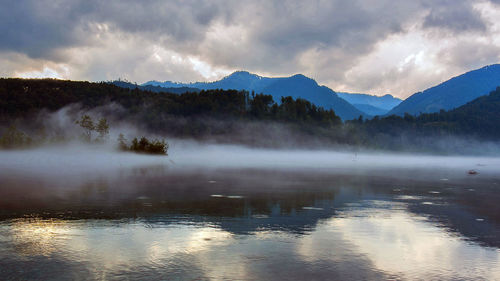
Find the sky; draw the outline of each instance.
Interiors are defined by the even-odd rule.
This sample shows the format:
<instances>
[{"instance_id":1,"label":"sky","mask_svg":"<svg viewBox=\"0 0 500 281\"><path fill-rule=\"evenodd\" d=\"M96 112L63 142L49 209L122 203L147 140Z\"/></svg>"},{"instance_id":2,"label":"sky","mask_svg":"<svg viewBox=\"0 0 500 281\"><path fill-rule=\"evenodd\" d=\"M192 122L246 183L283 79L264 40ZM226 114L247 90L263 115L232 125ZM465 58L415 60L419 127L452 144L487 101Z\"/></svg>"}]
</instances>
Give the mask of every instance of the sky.
<instances>
[{"instance_id":1,"label":"sky","mask_svg":"<svg viewBox=\"0 0 500 281\"><path fill-rule=\"evenodd\" d=\"M378 95L391 94L402 99L464 72L500 62L500 0L413 0L409 1L377 0L332 0L292 1L282 0L222 1L180 0L176 1L150 0L137 1L125 0L3 0L0 12L0 77L46 77L77 80L103 81L121 78L140 83L152 80L186 82L217 80L237 70L244 70L264 76L288 76L301 73L336 91L360 92Z\"/></svg>"}]
</instances>

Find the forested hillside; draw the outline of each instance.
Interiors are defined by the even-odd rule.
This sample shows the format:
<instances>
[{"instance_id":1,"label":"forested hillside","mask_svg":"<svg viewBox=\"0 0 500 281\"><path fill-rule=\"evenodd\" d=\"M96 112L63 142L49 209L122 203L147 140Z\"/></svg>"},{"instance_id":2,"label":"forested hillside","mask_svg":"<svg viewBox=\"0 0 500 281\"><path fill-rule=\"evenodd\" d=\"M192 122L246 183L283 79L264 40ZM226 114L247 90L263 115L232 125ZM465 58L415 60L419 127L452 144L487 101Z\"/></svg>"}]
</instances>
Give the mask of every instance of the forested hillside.
<instances>
[{"instance_id":1,"label":"forested hillside","mask_svg":"<svg viewBox=\"0 0 500 281\"><path fill-rule=\"evenodd\" d=\"M375 118L371 120L363 121L359 120L351 122L364 134L375 137L384 135L393 137L408 136L426 136L430 137L449 136L457 136L496 141L500 140L500 86L496 90L485 96L480 97L458 108L448 111L441 110L440 112L423 114L415 117L406 113L403 117L394 115L383 118Z\"/></svg>"},{"instance_id":2,"label":"forested hillside","mask_svg":"<svg viewBox=\"0 0 500 281\"><path fill-rule=\"evenodd\" d=\"M332 110L328 110L318 107L303 99L294 99L290 97L282 98L279 105L268 95L250 93L246 91L228 90L205 90L181 94L176 94L123 88L107 83L97 83L55 80L49 79L0 79L0 121L7 123L16 118L26 118L34 115L42 110L55 111L68 105L78 103L84 108L90 109L112 103L118 104L125 109L125 113L117 112L119 118L136 122L149 129L163 131L174 130L180 130L187 134L197 134L199 130L207 130L195 122L183 124L181 129L177 125L164 121L171 117L194 118L202 119L209 118L227 121L241 120L272 121L323 127L327 128L341 125L341 120Z\"/></svg>"},{"instance_id":3,"label":"forested hillside","mask_svg":"<svg viewBox=\"0 0 500 281\"><path fill-rule=\"evenodd\" d=\"M257 144L270 142L275 146L282 146L286 142L303 141L310 144L341 144L377 148L403 150L408 148L423 149L432 145L432 141L422 141L423 138L435 138L457 137L493 141L500 141L500 88L488 95L479 98L461 107L447 112L443 110L437 113L423 114L417 117L407 114L401 117L394 115L383 118L377 117L371 120L363 120L362 116L355 120L343 123L333 110L326 110L300 98L283 97L278 104L270 95L256 94L245 91L229 90L206 90L181 94L176 94L124 88L107 83L97 83L55 80L49 79L0 79L0 130L5 130L14 122L34 120L40 124L39 112L53 112L69 105L77 104L83 111L114 104L118 105L120 110L108 110L105 115L112 122L127 122L144 130L169 136L200 139L216 137L218 141Z\"/></svg>"}]
</instances>

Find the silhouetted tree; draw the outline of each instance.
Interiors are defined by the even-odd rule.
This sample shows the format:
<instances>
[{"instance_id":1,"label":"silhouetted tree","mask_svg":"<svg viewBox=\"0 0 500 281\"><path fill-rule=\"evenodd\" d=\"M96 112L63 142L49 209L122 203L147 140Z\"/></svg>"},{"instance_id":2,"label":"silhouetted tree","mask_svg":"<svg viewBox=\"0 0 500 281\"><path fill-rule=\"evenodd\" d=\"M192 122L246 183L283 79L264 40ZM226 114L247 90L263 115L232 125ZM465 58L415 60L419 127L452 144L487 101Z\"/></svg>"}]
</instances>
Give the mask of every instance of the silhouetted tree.
<instances>
[{"instance_id":1,"label":"silhouetted tree","mask_svg":"<svg viewBox=\"0 0 500 281\"><path fill-rule=\"evenodd\" d=\"M86 141L91 142L92 138L92 132L95 128L94 123L92 119L89 115L82 115L79 121L78 119L75 123L80 125L84 130L84 135L83 133L84 138Z\"/></svg>"},{"instance_id":2,"label":"silhouetted tree","mask_svg":"<svg viewBox=\"0 0 500 281\"><path fill-rule=\"evenodd\" d=\"M98 122L98 123L95 127L96 132L100 135L98 135L98 140L102 142L103 141L104 141L108 138L109 134L109 125L106 119L105 118L101 118Z\"/></svg>"},{"instance_id":3,"label":"silhouetted tree","mask_svg":"<svg viewBox=\"0 0 500 281\"><path fill-rule=\"evenodd\" d=\"M19 130L13 125L11 125L4 133L0 138L0 147L9 149L16 148L21 148L29 146L32 144L32 139L27 135L23 132Z\"/></svg>"},{"instance_id":4,"label":"silhouetted tree","mask_svg":"<svg viewBox=\"0 0 500 281\"><path fill-rule=\"evenodd\" d=\"M124 151L129 150L129 148L127 144L127 140L124 136L124 135L120 133L118 139L117 138L118 142L118 146L120 150Z\"/></svg>"}]
</instances>

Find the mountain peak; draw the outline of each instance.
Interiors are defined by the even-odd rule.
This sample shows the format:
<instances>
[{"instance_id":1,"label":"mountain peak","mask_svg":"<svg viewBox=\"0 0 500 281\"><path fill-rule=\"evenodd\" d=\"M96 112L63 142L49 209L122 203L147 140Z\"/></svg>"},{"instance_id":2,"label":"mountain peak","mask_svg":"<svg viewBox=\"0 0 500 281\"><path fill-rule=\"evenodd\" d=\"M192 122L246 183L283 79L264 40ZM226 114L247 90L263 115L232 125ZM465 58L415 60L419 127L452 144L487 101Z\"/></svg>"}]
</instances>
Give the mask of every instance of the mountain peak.
<instances>
[{"instance_id":1,"label":"mountain peak","mask_svg":"<svg viewBox=\"0 0 500 281\"><path fill-rule=\"evenodd\" d=\"M295 78L306 79L311 79L312 81L312 79L302 74L296 74L292 76L291 77L291 78Z\"/></svg>"},{"instance_id":2,"label":"mountain peak","mask_svg":"<svg viewBox=\"0 0 500 281\"><path fill-rule=\"evenodd\" d=\"M239 75L253 75L253 74L247 71L242 70L238 70L236 71L235 71L231 74L228 76Z\"/></svg>"},{"instance_id":3,"label":"mountain peak","mask_svg":"<svg viewBox=\"0 0 500 281\"><path fill-rule=\"evenodd\" d=\"M393 98L398 99L400 98L397 98L390 94L386 94L380 97Z\"/></svg>"},{"instance_id":4,"label":"mountain peak","mask_svg":"<svg viewBox=\"0 0 500 281\"><path fill-rule=\"evenodd\" d=\"M260 78L260 76L256 74L251 73L247 71L245 71L239 70L241 71L236 71L225 77L222 79L236 78L240 79L253 78Z\"/></svg>"},{"instance_id":5,"label":"mountain peak","mask_svg":"<svg viewBox=\"0 0 500 281\"><path fill-rule=\"evenodd\" d=\"M309 86L319 86L315 80L302 74L296 74L292 76L291 77L285 78L296 83L298 83Z\"/></svg>"}]
</instances>

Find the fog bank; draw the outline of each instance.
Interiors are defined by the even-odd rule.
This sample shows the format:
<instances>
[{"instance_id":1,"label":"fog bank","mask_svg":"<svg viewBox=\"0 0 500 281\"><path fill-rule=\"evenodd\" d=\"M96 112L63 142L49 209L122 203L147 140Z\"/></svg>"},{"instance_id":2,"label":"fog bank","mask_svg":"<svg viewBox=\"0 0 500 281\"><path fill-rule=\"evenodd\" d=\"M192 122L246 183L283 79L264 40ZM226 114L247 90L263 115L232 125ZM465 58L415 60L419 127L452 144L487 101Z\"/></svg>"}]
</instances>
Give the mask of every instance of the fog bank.
<instances>
[{"instance_id":1,"label":"fog bank","mask_svg":"<svg viewBox=\"0 0 500 281\"><path fill-rule=\"evenodd\" d=\"M446 155L495 156L500 157L500 142L493 140L480 140L472 136L414 136L402 134L398 136L380 135L369 136L368 139L358 139L356 130L352 131L348 126L333 128L319 128L305 124L290 124L266 120L243 120L231 118L216 119L205 116L186 117L167 115L162 116L152 129L150 121L129 112L119 104L112 103L90 109L86 109L80 104L72 104L64 107L54 112L42 111L31 118L15 120L8 124L0 124L0 136L12 125L32 138L36 144L62 143L71 142L81 139L85 131L75 122L85 115L90 116L95 123L101 118L106 118L110 126L107 138L110 144L116 144L120 133L130 142L135 137L139 138L143 136L152 139L164 139L168 140L181 139L187 143L224 144L229 150L234 145L241 145L262 148L268 148L266 153L274 149L284 149L304 151L312 150L339 151L356 151L370 149L376 149L384 153L388 151L397 152L441 154ZM97 132L92 132L93 139L97 137ZM198 144L194 149L201 149Z\"/></svg>"},{"instance_id":2,"label":"fog bank","mask_svg":"<svg viewBox=\"0 0 500 281\"><path fill-rule=\"evenodd\" d=\"M234 145L202 144L193 141L171 140L170 145L169 156L156 156L116 151L113 146L72 144L24 150L0 151L0 175L7 175L18 174L24 177L56 177L62 180L76 180L95 177L103 177L120 176L120 172L138 169L154 170L152 168L177 172L185 170L245 169L281 170L298 171L312 173L329 173L358 174L381 171L386 171L388 176L398 176L397 171L423 171L434 172L438 171L451 172L468 177L468 171L473 170L477 171L480 175L495 176L500 170L500 157L444 156L438 156L415 154L368 152L350 152L330 150L290 150L260 149Z\"/></svg>"},{"instance_id":3,"label":"fog bank","mask_svg":"<svg viewBox=\"0 0 500 281\"><path fill-rule=\"evenodd\" d=\"M178 167L223 168L305 169L310 169L327 172L328 170L345 169L450 169L460 169L464 170L471 169L477 169L488 173L496 171L500 168L500 157L470 156L439 156L423 154L396 153L372 151L357 152L349 151L323 150L311 150L297 149L291 150L259 149L234 145L204 145L193 143L186 144L180 142L172 144L171 151L172 158Z\"/></svg>"}]
</instances>

